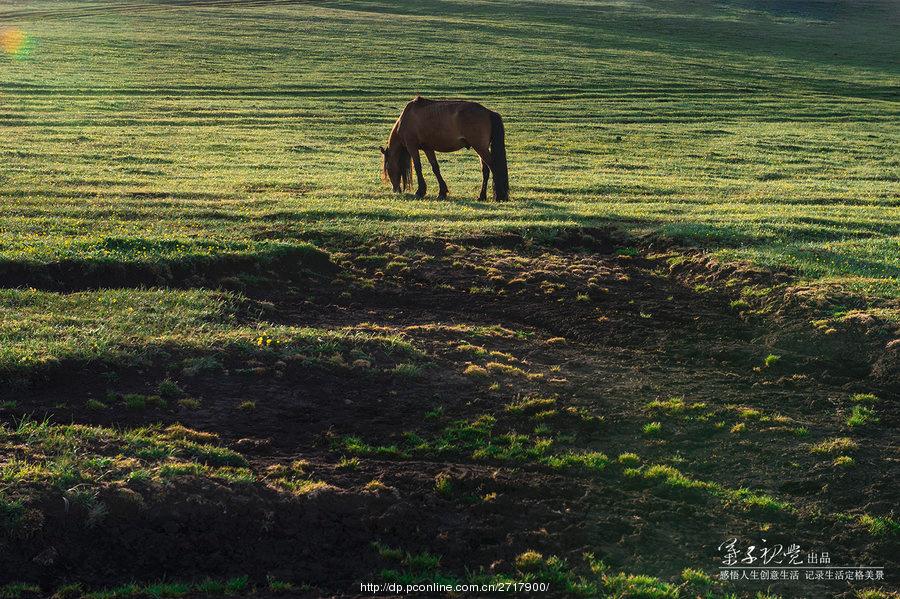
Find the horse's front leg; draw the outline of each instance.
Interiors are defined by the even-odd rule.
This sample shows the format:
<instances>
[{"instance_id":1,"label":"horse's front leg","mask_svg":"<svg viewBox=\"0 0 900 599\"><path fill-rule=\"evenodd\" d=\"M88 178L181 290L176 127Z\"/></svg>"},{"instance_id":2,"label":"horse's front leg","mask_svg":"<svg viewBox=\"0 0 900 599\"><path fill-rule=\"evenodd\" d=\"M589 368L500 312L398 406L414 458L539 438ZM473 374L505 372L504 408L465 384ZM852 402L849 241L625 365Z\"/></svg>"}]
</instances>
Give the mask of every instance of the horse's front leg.
<instances>
[{"instance_id":1,"label":"horse's front leg","mask_svg":"<svg viewBox=\"0 0 900 599\"><path fill-rule=\"evenodd\" d=\"M442 200L447 198L448 188L446 183L442 177L440 171L434 150L424 150L424 151L439 185L439 192L438 199Z\"/></svg>"},{"instance_id":2,"label":"horse's front leg","mask_svg":"<svg viewBox=\"0 0 900 599\"><path fill-rule=\"evenodd\" d=\"M415 193L416 196L420 198L425 196L426 190L426 183L422 171L422 167L418 147L416 149L410 152L414 165L417 178L418 187Z\"/></svg>"}]
</instances>

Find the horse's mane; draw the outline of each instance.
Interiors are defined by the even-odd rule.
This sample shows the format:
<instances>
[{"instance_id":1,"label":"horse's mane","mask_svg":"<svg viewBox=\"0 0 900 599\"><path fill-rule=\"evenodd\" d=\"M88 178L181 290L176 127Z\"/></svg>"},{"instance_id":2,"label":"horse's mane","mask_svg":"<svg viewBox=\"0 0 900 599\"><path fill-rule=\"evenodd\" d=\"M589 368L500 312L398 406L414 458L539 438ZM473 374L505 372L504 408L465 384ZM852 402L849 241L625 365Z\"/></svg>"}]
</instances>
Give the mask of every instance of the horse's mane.
<instances>
[{"instance_id":1,"label":"horse's mane","mask_svg":"<svg viewBox=\"0 0 900 599\"><path fill-rule=\"evenodd\" d=\"M401 144L399 147L399 153L398 160L400 167L401 189L408 190L412 187L412 158L405 146Z\"/></svg>"},{"instance_id":2,"label":"horse's mane","mask_svg":"<svg viewBox=\"0 0 900 599\"><path fill-rule=\"evenodd\" d=\"M412 179L412 158L403 143L398 140L394 142L399 153L398 158L400 169L401 189L405 191L411 189ZM382 180L386 182L391 182L387 171L387 156L382 154ZM387 147L390 148L397 135L397 129L399 126L399 118L389 137Z\"/></svg>"}]
</instances>

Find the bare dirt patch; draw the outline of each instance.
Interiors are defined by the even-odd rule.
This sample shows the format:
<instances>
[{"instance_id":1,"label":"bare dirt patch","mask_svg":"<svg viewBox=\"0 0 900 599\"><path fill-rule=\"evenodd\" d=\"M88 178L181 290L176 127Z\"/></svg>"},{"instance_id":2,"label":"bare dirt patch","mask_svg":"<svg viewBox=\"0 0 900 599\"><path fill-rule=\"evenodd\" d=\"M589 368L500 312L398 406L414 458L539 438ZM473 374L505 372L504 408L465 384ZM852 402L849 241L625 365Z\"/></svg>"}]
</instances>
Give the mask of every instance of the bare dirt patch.
<instances>
[{"instance_id":1,"label":"bare dirt patch","mask_svg":"<svg viewBox=\"0 0 900 599\"><path fill-rule=\"evenodd\" d=\"M753 315L726 293L690 286L668 261L606 240L551 247L502 238L471 243L449 240L376 242L333 249L334 275L252 294L271 322L400 335L425 355L418 361L391 354L342 351L315 361L280 355L220 355L221 371L187 371L175 360L136 368L86 364L77 380L53 378L27 391L2 391L18 403L3 416L120 427L180 423L193 430L216 433L220 444L243 455L255 480L240 482L194 474L104 486L95 497L103 514L63 501L66 491L51 486L28 490L34 522L3 537L0 581L28 580L50 588L76 580L92 588L136 580L220 578L244 573L261 582L270 577L350 596L394 566L370 544L439 555L441 572L463 577L466 570L514 575L516 557L529 549L563 558L578 572L587 551L616 570L676 581L686 566L716 574L723 540L799 543L805 550L827 551L842 563L885 565L889 585L896 586L897 530L873 531L866 516L896 523L897 490L896 407L860 369L839 369L836 358L813 345L781 345L764 315ZM171 377L196 404L169 403L166 408L88 410L88 401L150 392L163 377ZM849 428L854 393L875 393L878 423ZM836 455L811 449L834 438L852 438L852 466L836 465ZM857 588L844 583L804 583L802 593L839 596ZM802 587L748 582L733 587L740 595L766 588L792 595ZM288 491L282 473L300 461L298 480L325 484Z\"/></svg>"}]
</instances>

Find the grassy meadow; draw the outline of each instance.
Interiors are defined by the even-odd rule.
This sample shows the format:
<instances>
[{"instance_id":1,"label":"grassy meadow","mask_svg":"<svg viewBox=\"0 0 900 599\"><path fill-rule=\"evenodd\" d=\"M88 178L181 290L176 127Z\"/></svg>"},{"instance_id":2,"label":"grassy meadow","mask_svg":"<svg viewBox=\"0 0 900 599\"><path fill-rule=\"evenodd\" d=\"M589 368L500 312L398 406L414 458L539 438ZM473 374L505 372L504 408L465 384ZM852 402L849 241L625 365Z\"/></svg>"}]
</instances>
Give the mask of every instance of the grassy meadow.
<instances>
[{"instance_id":1,"label":"grassy meadow","mask_svg":"<svg viewBox=\"0 0 900 599\"><path fill-rule=\"evenodd\" d=\"M357 594L360 582L548 582L557 597L896 597L900 530L895 400L900 308L900 9L894 0L422 0L0 0L0 597L178 597L260 592L277 596ZM441 202L426 162L427 196L395 195L380 181L380 147L406 102L415 96L474 99L504 115L512 201L477 202L481 173L474 152L438 155L451 197ZM800 543L853 565L885 564L885 581L734 584L717 580L721 541ZM764 268L702 268L699 253ZM792 287L802 301L782 312Z\"/></svg>"},{"instance_id":2,"label":"grassy meadow","mask_svg":"<svg viewBox=\"0 0 900 599\"><path fill-rule=\"evenodd\" d=\"M686 241L725 256L796 268L804 279L848 285L870 294L897 298L900 253L898 187L897 8L891 2L835 3L795 2L772 13L775 3L483 2L423 2L406 5L376 2L35 2L0 2L0 24L9 32L0 63L0 256L5 261L42 263L69 259L166 260L174 243L179 253L207 253L274 240L290 242L319 231L403 235L607 223ZM450 202L395 197L379 182L379 147L407 99L416 95L477 99L505 115L514 201L504 205L475 202L480 174L474 154L440 156L451 191Z\"/></svg>"}]
</instances>

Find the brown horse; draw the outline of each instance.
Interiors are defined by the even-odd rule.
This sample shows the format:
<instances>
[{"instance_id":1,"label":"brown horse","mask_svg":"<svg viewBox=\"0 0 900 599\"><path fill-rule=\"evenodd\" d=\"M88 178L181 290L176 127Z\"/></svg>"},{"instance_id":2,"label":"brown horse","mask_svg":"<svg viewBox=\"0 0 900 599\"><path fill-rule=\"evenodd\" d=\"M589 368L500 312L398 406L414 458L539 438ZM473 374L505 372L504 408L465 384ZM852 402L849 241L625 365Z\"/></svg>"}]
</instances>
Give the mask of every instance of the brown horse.
<instances>
[{"instance_id":1,"label":"brown horse","mask_svg":"<svg viewBox=\"0 0 900 599\"><path fill-rule=\"evenodd\" d=\"M419 150L423 151L427 157L439 185L439 199L445 199L449 190L441 175L435 152L450 152L472 147L481 159L483 179L479 201L485 201L488 178L493 172L495 200L508 200L508 175L503 122L499 114L489 110L477 103L468 101L433 101L418 96L407 104L390 133L387 148L380 148L383 156L382 179L390 182L395 192L410 189L412 180L411 171L415 167L417 182L416 197L424 197L426 190L426 183L422 173Z\"/></svg>"}]
</instances>

